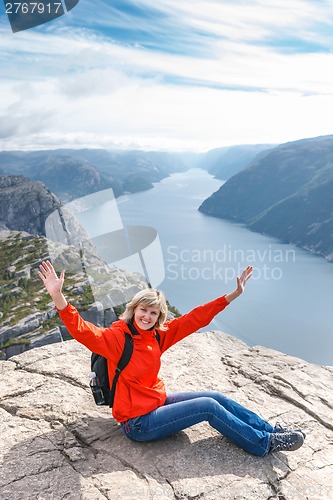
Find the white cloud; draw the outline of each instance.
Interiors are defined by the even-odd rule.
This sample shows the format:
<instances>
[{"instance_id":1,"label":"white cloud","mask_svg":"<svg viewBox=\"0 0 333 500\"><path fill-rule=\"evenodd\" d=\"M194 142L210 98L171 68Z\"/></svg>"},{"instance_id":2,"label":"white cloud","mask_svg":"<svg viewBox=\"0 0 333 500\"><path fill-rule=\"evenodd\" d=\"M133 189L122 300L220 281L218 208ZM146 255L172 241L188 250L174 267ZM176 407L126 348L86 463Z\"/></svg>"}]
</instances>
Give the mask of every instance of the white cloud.
<instances>
[{"instance_id":1,"label":"white cloud","mask_svg":"<svg viewBox=\"0 0 333 500\"><path fill-rule=\"evenodd\" d=\"M98 146L134 144L141 147L204 148L237 143L279 142L332 133L330 118L333 102L333 95L332 53L282 53L276 46L262 43L267 39L281 34L302 36L311 31L312 22L328 22L328 14L333 14L331 3L326 3L327 10L316 8L316 3L294 0L282 7L278 1L243 3L162 0L158 6L169 18L174 17L194 30L203 29L212 35L207 44L211 49L209 57L153 51L138 45L111 42L104 34L66 28L21 32L14 36L1 30L0 64L2 68L0 114L0 135L3 139L2 148L35 148L65 146ZM329 35L319 32L316 38L322 40ZM128 20L125 14L122 21L125 25Z\"/></svg>"}]
</instances>

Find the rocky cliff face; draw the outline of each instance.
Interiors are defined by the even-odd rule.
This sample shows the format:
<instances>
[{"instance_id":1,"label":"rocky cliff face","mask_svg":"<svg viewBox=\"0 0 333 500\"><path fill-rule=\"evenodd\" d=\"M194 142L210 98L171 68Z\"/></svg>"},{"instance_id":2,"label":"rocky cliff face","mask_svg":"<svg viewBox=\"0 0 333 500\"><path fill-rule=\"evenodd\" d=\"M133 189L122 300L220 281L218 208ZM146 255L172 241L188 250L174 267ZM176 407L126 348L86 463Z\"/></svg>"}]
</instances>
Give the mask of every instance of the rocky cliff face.
<instances>
[{"instance_id":1,"label":"rocky cliff face","mask_svg":"<svg viewBox=\"0 0 333 500\"><path fill-rule=\"evenodd\" d=\"M296 452L271 454L259 459L240 450L204 422L163 441L143 444L129 441L113 419L109 409L96 407L88 390L89 352L74 340L35 349L0 363L1 458L0 493L1 500L82 500L139 500L223 499L256 500L330 500L333 496L333 369L314 365L261 347L249 348L239 340L218 331L204 334L195 334L176 345L164 355L162 372L169 391L210 389L222 391L272 422L279 420L289 425L300 426L308 433L304 446Z\"/></svg>"},{"instance_id":2,"label":"rocky cliff face","mask_svg":"<svg viewBox=\"0 0 333 500\"><path fill-rule=\"evenodd\" d=\"M37 272L42 260L51 260L55 248L57 257L53 262L57 270L66 269L65 293L67 298L77 307L88 320L101 326L108 326L116 317L114 307L129 301L136 292L147 286L145 279L138 273L133 273L110 267L93 252L84 254L86 269L93 269L94 277L88 275L83 268L79 251L76 247L52 242L44 237L16 231L0 231L0 359L6 359L14 355L38 346L62 341L63 337L68 338L68 333L58 317L54 305L42 284ZM91 287L92 280L107 291L108 300L104 302L105 308L94 296Z\"/></svg>"},{"instance_id":3,"label":"rocky cliff face","mask_svg":"<svg viewBox=\"0 0 333 500\"><path fill-rule=\"evenodd\" d=\"M45 234L45 221L50 214L60 206L59 199L47 189L45 185L37 181L32 181L25 177L20 175L14 175L12 176L4 176L0 177L0 229L7 229L21 231L26 231L33 234Z\"/></svg>"}]
</instances>

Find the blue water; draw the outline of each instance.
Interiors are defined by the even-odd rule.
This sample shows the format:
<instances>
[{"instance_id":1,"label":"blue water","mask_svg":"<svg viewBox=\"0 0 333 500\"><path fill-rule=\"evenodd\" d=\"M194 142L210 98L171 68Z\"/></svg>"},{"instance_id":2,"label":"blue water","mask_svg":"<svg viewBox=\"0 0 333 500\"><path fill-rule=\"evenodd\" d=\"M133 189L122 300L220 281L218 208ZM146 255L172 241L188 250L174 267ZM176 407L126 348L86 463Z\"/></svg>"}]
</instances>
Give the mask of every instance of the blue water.
<instances>
[{"instance_id":1,"label":"blue water","mask_svg":"<svg viewBox=\"0 0 333 500\"><path fill-rule=\"evenodd\" d=\"M249 231L241 225L203 215L197 210L203 200L219 189L222 183L203 170L196 169L172 175L158 184L151 190L117 198L117 205L124 225L140 225L149 226L157 230L162 247L165 269L165 278L159 285L171 303L184 313L192 308L233 290L236 285L236 274L249 264L254 266L254 275L248 283L244 294L214 319L209 328L222 330L239 338L249 345L263 345L318 364L333 365L332 298L333 266L320 257L292 246L283 244L274 239ZM86 213L86 224L92 223ZM95 218L94 225L102 223Z\"/></svg>"}]
</instances>

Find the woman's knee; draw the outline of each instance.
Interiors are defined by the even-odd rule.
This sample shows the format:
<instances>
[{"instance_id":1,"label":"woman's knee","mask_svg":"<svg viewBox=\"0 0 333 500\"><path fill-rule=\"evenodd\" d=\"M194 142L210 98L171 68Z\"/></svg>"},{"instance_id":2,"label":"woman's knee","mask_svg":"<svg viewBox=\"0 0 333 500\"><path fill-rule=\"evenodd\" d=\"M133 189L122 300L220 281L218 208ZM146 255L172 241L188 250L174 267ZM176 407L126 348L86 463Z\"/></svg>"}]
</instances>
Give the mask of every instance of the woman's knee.
<instances>
[{"instance_id":1,"label":"woman's knee","mask_svg":"<svg viewBox=\"0 0 333 500\"><path fill-rule=\"evenodd\" d=\"M208 412L212 414L216 414L216 412L220 409L221 405L220 404L214 397L210 396L207 395L197 399L197 403L202 411Z\"/></svg>"}]
</instances>

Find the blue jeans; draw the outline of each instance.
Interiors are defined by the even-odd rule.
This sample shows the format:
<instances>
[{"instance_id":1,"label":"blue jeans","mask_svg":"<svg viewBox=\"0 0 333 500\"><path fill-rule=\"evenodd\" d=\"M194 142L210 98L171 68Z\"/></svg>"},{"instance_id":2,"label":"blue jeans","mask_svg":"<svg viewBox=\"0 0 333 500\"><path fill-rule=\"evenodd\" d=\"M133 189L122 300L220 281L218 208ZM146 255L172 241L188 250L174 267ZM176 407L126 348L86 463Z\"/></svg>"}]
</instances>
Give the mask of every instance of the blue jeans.
<instances>
[{"instance_id":1,"label":"blue jeans","mask_svg":"<svg viewBox=\"0 0 333 500\"><path fill-rule=\"evenodd\" d=\"M121 423L121 427L125 435L132 440L144 442L162 439L203 421L207 421L215 429L243 449L248 452L261 457L268 453L270 446L270 435L273 431L273 427L259 416L221 393L212 391L203 392L179 392L169 394L164 405L142 416L135 417Z\"/></svg>"}]
</instances>

